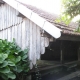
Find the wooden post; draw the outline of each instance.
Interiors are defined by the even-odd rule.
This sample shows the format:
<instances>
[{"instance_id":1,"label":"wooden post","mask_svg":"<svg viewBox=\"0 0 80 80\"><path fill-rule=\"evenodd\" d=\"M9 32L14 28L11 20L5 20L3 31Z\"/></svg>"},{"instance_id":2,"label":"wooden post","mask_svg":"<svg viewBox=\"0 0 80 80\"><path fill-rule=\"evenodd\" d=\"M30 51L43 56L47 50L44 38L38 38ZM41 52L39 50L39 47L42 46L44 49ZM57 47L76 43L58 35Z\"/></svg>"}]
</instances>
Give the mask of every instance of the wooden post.
<instances>
[{"instance_id":1,"label":"wooden post","mask_svg":"<svg viewBox=\"0 0 80 80\"><path fill-rule=\"evenodd\" d=\"M79 45L78 52L78 61L77 65L79 66L77 66L80 70L80 47Z\"/></svg>"},{"instance_id":2,"label":"wooden post","mask_svg":"<svg viewBox=\"0 0 80 80\"><path fill-rule=\"evenodd\" d=\"M64 53L63 48L64 50L63 46L63 42L61 40L60 52L60 62L63 63L64 57Z\"/></svg>"},{"instance_id":3,"label":"wooden post","mask_svg":"<svg viewBox=\"0 0 80 80\"><path fill-rule=\"evenodd\" d=\"M80 61L80 47L79 45L78 52L78 61Z\"/></svg>"}]
</instances>

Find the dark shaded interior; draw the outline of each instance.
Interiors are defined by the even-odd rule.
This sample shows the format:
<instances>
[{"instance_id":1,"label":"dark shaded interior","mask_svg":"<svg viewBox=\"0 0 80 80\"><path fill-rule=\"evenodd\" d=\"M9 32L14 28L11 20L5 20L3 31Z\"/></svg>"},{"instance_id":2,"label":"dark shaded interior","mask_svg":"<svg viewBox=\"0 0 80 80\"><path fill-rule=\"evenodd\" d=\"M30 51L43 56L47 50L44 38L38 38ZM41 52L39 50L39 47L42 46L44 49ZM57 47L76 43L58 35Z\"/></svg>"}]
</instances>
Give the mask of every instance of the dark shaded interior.
<instances>
[{"instance_id":1,"label":"dark shaded interior","mask_svg":"<svg viewBox=\"0 0 80 80\"><path fill-rule=\"evenodd\" d=\"M41 60L49 60L56 61L60 61L60 57L61 59L60 55L61 57L61 48L63 51L63 58L65 62L68 61L73 61L78 60L78 44L79 42L78 41L74 41L62 40L56 40L55 42L51 42L49 46L49 47L46 48L45 54L41 55ZM63 45L63 46L62 47L62 45Z\"/></svg>"}]
</instances>

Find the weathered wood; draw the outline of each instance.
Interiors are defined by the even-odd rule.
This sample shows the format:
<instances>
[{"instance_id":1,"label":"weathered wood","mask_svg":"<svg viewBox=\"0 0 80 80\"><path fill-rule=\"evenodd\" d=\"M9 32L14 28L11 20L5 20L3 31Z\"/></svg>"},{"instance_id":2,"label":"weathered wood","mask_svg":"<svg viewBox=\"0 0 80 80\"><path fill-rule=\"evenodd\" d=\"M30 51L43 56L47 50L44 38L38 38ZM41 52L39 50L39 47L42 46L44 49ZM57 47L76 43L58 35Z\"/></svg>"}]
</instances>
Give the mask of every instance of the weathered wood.
<instances>
[{"instance_id":1,"label":"weathered wood","mask_svg":"<svg viewBox=\"0 0 80 80\"><path fill-rule=\"evenodd\" d=\"M57 39L60 40L65 40L76 41L80 41L80 37L75 35L76 36L72 35L62 34L63 35L59 38Z\"/></svg>"},{"instance_id":2,"label":"weathered wood","mask_svg":"<svg viewBox=\"0 0 80 80\"><path fill-rule=\"evenodd\" d=\"M12 32L11 37L12 35L12 41L15 35L13 34L15 34L15 30L13 26L12 28Z\"/></svg>"},{"instance_id":3,"label":"weathered wood","mask_svg":"<svg viewBox=\"0 0 80 80\"><path fill-rule=\"evenodd\" d=\"M64 51L63 42L61 40L60 52L60 60L62 64L64 60L64 53L63 49Z\"/></svg>"},{"instance_id":4,"label":"weathered wood","mask_svg":"<svg viewBox=\"0 0 80 80\"><path fill-rule=\"evenodd\" d=\"M2 23L3 21L2 26L2 30L3 28L4 18L3 14L4 16L4 6L2 4L1 8L2 6Z\"/></svg>"},{"instance_id":5,"label":"weathered wood","mask_svg":"<svg viewBox=\"0 0 80 80\"><path fill-rule=\"evenodd\" d=\"M47 38L53 37L45 31L44 32L41 28L41 33L43 37L49 37Z\"/></svg>"},{"instance_id":6,"label":"weathered wood","mask_svg":"<svg viewBox=\"0 0 80 80\"><path fill-rule=\"evenodd\" d=\"M30 20L28 19L26 19L26 47L29 48L30 44Z\"/></svg>"},{"instance_id":7,"label":"weathered wood","mask_svg":"<svg viewBox=\"0 0 80 80\"><path fill-rule=\"evenodd\" d=\"M18 33L17 30L17 26L15 24L14 29L15 32L14 37L16 40L17 43L17 36L18 38L17 33Z\"/></svg>"},{"instance_id":8,"label":"weathered wood","mask_svg":"<svg viewBox=\"0 0 80 80\"><path fill-rule=\"evenodd\" d=\"M0 39L2 39L2 32L0 32Z\"/></svg>"},{"instance_id":9,"label":"weathered wood","mask_svg":"<svg viewBox=\"0 0 80 80\"><path fill-rule=\"evenodd\" d=\"M36 63L36 34L37 36L36 31L36 26L33 22L33 29L32 33L33 37L33 47L32 45L33 49L33 53L32 51L33 57L32 58L34 66Z\"/></svg>"},{"instance_id":10,"label":"weathered wood","mask_svg":"<svg viewBox=\"0 0 80 80\"><path fill-rule=\"evenodd\" d=\"M49 44L49 37L41 37L40 31L42 29L34 23L28 19L26 18L24 19L20 17L17 17L17 15L19 12L10 6L5 3L3 6L3 3L0 7L0 38L3 39L7 39L8 41L12 41L14 37L17 43L22 49L27 48L29 49L29 58L31 62L32 63L30 63L32 67L32 64L36 64L36 60L39 59L40 59L40 55L43 54L44 54L45 50L45 46L46 48Z\"/></svg>"},{"instance_id":11,"label":"weathered wood","mask_svg":"<svg viewBox=\"0 0 80 80\"><path fill-rule=\"evenodd\" d=\"M6 11L7 7L4 7L4 11L5 9L4 14L4 30L6 27L6 15L7 9ZM6 5L5 4L5 6L6 6Z\"/></svg>"},{"instance_id":12,"label":"weathered wood","mask_svg":"<svg viewBox=\"0 0 80 80\"><path fill-rule=\"evenodd\" d=\"M44 41L45 43L44 38L45 37L41 37L41 54L44 54L45 52L45 46Z\"/></svg>"},{"instance_id":13,"label":"weathered wood","mask_svg":"<svg viewBox=\"0 0 80 80\"><path fill-rule=\"evenodd\" d=\"M18 27L17 32L17 34L18 38L17 36L18 40L17 38L17 43L19 46L20 48L22 45L22 24L20 24L16 27Z\"/></svg>"},{"instance_id":14,"label":"weathered wood","mask_svg":"<svg viewBox=\"0 0 80 80\"><path fill-rule=\"evenodd\" d=\"M9 13L8 9L8 5L6 5L6 19L5 24L6 22L6 29L8 26L8 11ZM12 20L12 17L11 18Z\"/></svg>"},{"instance_id":15,"label":"weathered wood","mask_svg":"<svg viewBox=\"0 0 80 80\"><path fill-rule=\"evenodd\" d=\"M52 38L54 37L50 37L49 40L51 42L53 42L55 39Z\"/></svg>"},{"instance_id":16,"label":"weathered wood","mask_svg":"<svg viewBox=\"0 0 80 80\"><path fill-rule=\"evenodd\" d=\"M24 18L26 17L22 14L20 13L19 12L17 16L20 17Z\"/></svg>"},{"instance_id":17,"label":"weathered wood","mask_svg":"<svg viewBox=\"0 0 80 80\"><path fill-rule=\"evenodd\" d=\"M26 36L25 31L26 31L25 28L25 20L23 20L22 27L22 49L24 50L26 47L25 42L26 44L25 36L26 38L25 34Z\"/></svg>"},{"instance_id":18,"label":"weathered wood","mask_svg":"<svg viewBox=\"0 0 80 80\"><path fill-rule=\"evenodd\" d=\"M33 39L32 35L33 35L32 31L33 27L32 26L33 24L30 20L30 46L29 53L30 65L31 70L33 66L32 61L32 60L33 54L32 56L33 52Z\"/></svg>"},{"instance_id":19,"label":"weathered wood","mask_svg":"<svg viewBox=\"0 0 80 80\"><path fill-rule=\"evenodd\" d=\"M2 31L2 38L4 41L4 35L5 37L4 32L4 31Z\"/></svg>"},{"instance_id":20,"label":"weathered wood","mask_svg":"<svg viewBox=\"0 0 80 80\"><path fill-rule=\"evenodd\" d=\"M1 14L1 6L0 9L0 19L2 17ZM1 22L3 21L0 21L0 31L1 29Z\"/></svg>"},{"instance_id":21,"label":"weathered wood","mask_svg":"<svg viewBox=\"0 0 80 80\"><path fill-rule=\"evenodd\" d=\"M5 39L7 39L7 28L5 31Z\"/></svg>"},{"instance_id":22,"label":"weathered wood","mask_svg":"<svg viewBox=\"0 0 80 80\"><path fill-rule=\"evenodd\" d=\"M11 41L11 37L10 39L11 35L10 32L10 28L8 28L8 36L7 34L8 38L8 41Z\"/></svg>"},{"instance_id":23,"label":"weathered wood","mask_svg":"<svg viewBox=\"0 0 80 80\"><path fill-rule=\"evenodd\" d=\"M0 14L1 18L1 31L2 29L2 4L1 7L1 16Z\"/></svg>"},{"instance_id":24,"label":"weathered wood","mask_svg":"<svg viewBox=\"0 0 80 80\"><path fill-rule=\"evenodd\" d=\"M4 16L5 18L4 14L5 10L4 12L5 8L5 6L3 4L2 7L3 5L2 10L2 23L3 21L2 25L2 29L4 29Z\"/></svg>"},{"instance_id":25,"label":"weathered wood","mask_svg":"<svg viewBox=\"0 0 80 80\"><path fill-rule=\"evenodd\" d=\"M45 38L45 47L48 47L49 45L49 38L45 37L44 40Z\"/></svg>"},{"instance_id":26,"label":"weathered wood","mask_svg":"<svg viewBox=\"0 0 80 80\"><path fill-rule=\"evenodd\" d=\"M40 34L40 27L37 26L36 28L37 28L36 32L37 30L36 35L37 40L36 43L36 58L39 59L40 59L40 42L41 44L40 39L41 35Z\"/></svg>"}]
</instances>

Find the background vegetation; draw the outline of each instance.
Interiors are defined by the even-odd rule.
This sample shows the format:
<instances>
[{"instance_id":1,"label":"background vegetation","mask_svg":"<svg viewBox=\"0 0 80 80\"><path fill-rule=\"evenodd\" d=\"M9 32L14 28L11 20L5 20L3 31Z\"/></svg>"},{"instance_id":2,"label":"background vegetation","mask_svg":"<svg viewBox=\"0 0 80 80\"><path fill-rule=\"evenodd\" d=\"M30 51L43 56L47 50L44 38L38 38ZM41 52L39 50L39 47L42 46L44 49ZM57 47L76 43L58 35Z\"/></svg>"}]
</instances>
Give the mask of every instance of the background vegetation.
<instances>
[{"instance_id":1,"label":"background vegetation","mask_svg":"<svg viewBox=\"0 0 80 80\"><path fill-rule=\"evenodd\" d=\"M72 20L73 19L78 16L80 15L80 0L62 0L62 11L61 20L65 22L67 24L69 24ZM79 17L77 22L80 23L80 20ZM79 24L79 26L80 26L80 25Z\"/></svg>"}]
</instances>

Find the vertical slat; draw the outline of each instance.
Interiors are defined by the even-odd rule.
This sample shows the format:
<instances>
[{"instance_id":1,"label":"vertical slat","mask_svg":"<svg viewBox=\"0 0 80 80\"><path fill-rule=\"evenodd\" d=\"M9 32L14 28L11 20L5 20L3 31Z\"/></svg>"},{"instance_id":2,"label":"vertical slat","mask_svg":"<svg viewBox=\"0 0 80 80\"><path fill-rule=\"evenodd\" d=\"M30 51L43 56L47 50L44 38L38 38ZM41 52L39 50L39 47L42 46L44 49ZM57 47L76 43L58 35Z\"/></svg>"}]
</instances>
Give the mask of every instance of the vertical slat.
<instances>
[{"instance_id":1,"label":"vertical slat","mask_svg":"<svg viewBox=\"0 0 80 80\"><path fill-rule=\"evenodd\" d=\"M8 5L6 3L6 29L7 27L8 22L7 24L8 19Z\"/></svg>"},{"instance_id":2,"label":"vertical slat","mask_svg":"<svg viewBox=\"0 0 80 80\"><path fill-rule=\"evenodd\" d=\"M41 37L41 54L44 54L45 52L45 43L44 45L45 41L44 43L44 37Z\"/></svg>"},{"instance_id":3,"label":"vertical slat","mask_svg":"<svg viewBox=\"0 0 80 80\"><path fill-rule=\"evenodd\" d=\"M7 34L8 37L8 41L12 41L11 40L10 28L7 29L8 33L7 32L8 36Z\"/></svg>"},{"instance_id":4,"label":"vertical slat","mask_svg":"<svg viewBox=\"0 0 80 80\"><path fill-rule=\"evenodd\" d=\"M10 41L12 41L12 26L10 29Z\"/></svg>"},{"instance_id":5,"label":"vertical slat","mask_svg":"<svg viewBox=\"0 0 80 80\"><path fill-rule=\"evenodd\" d=\"M25 49L26 48L25 41L26 43L25 37L26 33L25 35L25 18L22 24L22 49Z\"/></svg>"},{"instance_id":6,"label":"vertical slat","mask_svg":"<svg viewBox=\"0 0 80 80\"><path fill-rule=\"evenodd\" d=\"M5 31L3 29L2 34L2 39L4 40L5 35L4 34Z\"/></svg>"},{"instance_id":7,"label":"vertical slat","mask_svg":"<svg viewBox=\"0 0 80 80\"><path fill-rule=\"evenodd\" d=\"M16 17L16 25L18 22L18 17ZM18 12L16 9L16 14L17 16Z\"/></svg>"},{"instance_id":8,"label":"vertical slat","mask_svg":"<svg viewBox=\"0 0 80 80\"><path fill-rule=\"evenodd\" d=\"M32 33L33 35L32 30L32 25L33 25L31 21L30 22L30 49L29 53L30 65L31 70L32 68L32 63L33 51L33 43L32 40L33 42ZM27 25L26 24L26 26L27 26ZM26 27L26 29L27 29L27 28Z\"/></svg>"},{"instance_id":9,"label":"vertical slat","mask_svg":"<svg viewBox=\"0 0 80 80\"><path fill-rule=\"evenodd\" d=\"M5 39L7 39L7 28L5 31Z\"/></svg>"},{"instance_id":10,"label":"vertical slat","mask_svg":"<svg viewBox=\"0 0 80 80\"><path fill-rule=\"evenodd\" d=\"M22 46L21 41L22 43L22 29L21 31L22 26L21 28L22 24L19 24L18 27L17 32L18 30L17 36L18 34L18 38L17 41L19 46L21 47Z\"/></svg>"},{"instance_id":11,"label":"vertical slat","mask_svg":"<svg viewBox=\"0 0 80 80\"><path fill-rule=\"evenodd\" d=\"M30 44L29 46L30 42L30 28L29 25L30 27L29 22L30 22L27 18L26 20L26 47L29 48Z\"/></svg>"},{"instance_id":12,"label":"vertical slat","mask_svg":"<svg viewBox=\"0 0 80 80\"><path fill-rule=\"evenodd\" d=\"M2 32L2 40L3 38L3 30Z\"/></svg>"},{"instance_id":13,"label":"vertical slat","mask_svg":"<svg viewBox=\"0 0 80 80\"><path fill-rule=\"evenodd\" d=\"M7 29L9 26L9 21L10 17L9 19L10 15L9 17L10 11L10 6L8 4L8 8L7 17Z\"/></svg>"},{"instance_id":14,"label":"vertical slat","mask_svg":"<svg viewBox=\"0 0 80 80\"><path fill-rule=\"evenodd\" d=\"M11 25L13 25L17 24L14 22L16 22L16 18L17 16L15 14L15 9L13 8L11 8L13 13L13 24Z\"/></svg>"},{"instance_id":15,"label":"vertical slat","mask_svg":"<svg viewBox=\"0 0 80 80\"><path fill-rule=\"evenodd\" d=\"M5 38L5 30L3 30L4 39L3 37L4 40Z\"/></svg>"},{"instance_id":16,"label":"vertical slat","mask_svg":"<svg viewBox=\"0 0 80 80\"><path fill-rule=\"evenodd\" d=\"M17 24L19 24L20 19L19 19L18 15L17 17L16 20L17 18ZM16 14L17 16L19 12L17 11L16 10Z\"/></svg>"},{"instance_id":17,"label":"vertical slat","mask_svg":"<svg viewBox=\"0 0 80 80\"><path fill-rule=\"evenodd\" d=\"M9 11L8 16L9 20L8 23L8 27L12 26L11 25L11 7L9 5Z\"/></svg>"},{"instance_id":18,"label":"vertical slat","mask_svg":"<svg viewBox=\"0 0 80 80\"><path fill-rule=\"evenodd\" d=\"M2 4L2 30L3 28L3 22L4 18L3 15L4 17L3 13L4 15L3 11L4 13L3 9L4 11L3 6Z\"/></svg>"},{"instance_id":19,"label":"vertical slat","mask_svg":"<svg viewBox=\"0 0 80 80\"><path fill-rule=\"evenodd\" d=\"M32 36L33 34L33 54L32 52L33 56L32 59L33 57L33 64L36 64L36 26L33 22L33 29L32 34L33 32Z\"/></svg>"},{"instance_id":20,"label":"vertical slat","mask_svg":"<svg viewBox=\"0 0 80 80\"><path fill-rule=\"evenodd\" d=\"M5 4L5 11L6 9L5 16L5 27L6 29L7 21L7 4Z\"/></svg>"},{"instance_id":21,"label":"vertical slat","mask_svg":"<svg viewBox=\"0 0 80 80\"><path fill-rule=\"evenodd\" d=\"M13 26L14 20L13 8L11 9L12 13L12 24Z\"/></svg>"},{"instance_id":22,"label":"vertical slat","mask_svg":"<svg viewBox=\"0 0 80 80\"><path fill-rule=\"evenodd\" d=\"M14 26L14 30L15 34L14 32L14 37L17 43L17 36L18 38L17 33L17 26Z\"/></svg>"},{"instance_id":23,"label":"vertical slat","mask_svg":"<svg viewBox=\"0 0 80 80\"><path fill-rule=\"evenodd\" d=\"M2 39L2 30L0 33L0 39Z\"/></svg>"},{"instance_id":24,"label":"vertical slat","mask_svg":"<svg viewBox=\"0 0 80 80\"><path fill-rule=\"evenodd\" d=\"M0 32L0 40L2 36L1 34L1 30Z\"/></svg>"},{"instance_id":25,"label":"vertical slat","mask_svg":"<svg viewBox=\"0 0 80 80\"><path fill-rule=\"evenodd\" d=\"M4 11L5 11L4 16L4 30L6 27L6 3L5 5L4 8L5 6Z\"/></svg>"},{"instance_id":26,"label":"vertical slat","mask_svg":"<svg viewBox=\"0 0 80 80\"><path fill-rule=\"evenodd\" d=\"M48 38L51 40L48 41L53 42L53 37Z\"/></svg>"},{"instance_id":27,"label":"vertical slat","mask_svg":"<svg viewBox=\"0 0 80 80\"><path fill-rule=\"evenodd\" d=\"M14 8L14 17L15 15L14 25L17 24L17 18L18 18L16 14L16 10Z\"/></svg>"},{"instance_id":28,"label":"vertical slat","mask_svg":"<svg viewBox=\"0 0 80 80\"><path fill-rule=\"evenodd\" d=\"M12 24L14 27L15 18L14 14L14 10L15 9L11 8L12 14L12 19L13 19Z\"/></svg>"},{"instance_id":29,"label":"vertical slat","mask_svg":"<svg viewBox=\"0 0 80 80\"><path fill-rule=\"evenodd\" d=\"M3 5L1 5L2 10L1 14L2 12L1 17L2 15L1 21L2 25L1 23L1 31L3 28Z\"/></svg>"},{"instance_id":30,"label":"vertical slat","mask_svg":"<svg viewBox=\"0 0 80 80\"><path fill-rule=\"evenodd\" d=\"M3 4L3 30L4 28L5 20L4 22L5 16L5 6Z\"/></svg>"},{"instance_id":31,"label":"vertical slat","mask_svg":"<svg viewBox=\"0 0 80 80\"><path fill-rule=\"evenodd\" d=\"M37 33L36 34L37 40L36 44L37 42L36 47L36 55L37 59L40 59L40 36L41 38L40 33L40 28L41 27L37 26Z\"/></svg>"},{"instance_id":32,"label":"vertical slat","mask_svg":"<svg viewBox=\"0 0 80 80\"><path fill-rule=\"evenodd\" d=\"M1 5L0 7L0 31L1 29Z\"/></svg>"},{"instance_id":33,"label":"vertical slat","mask_svg":"<svg viewBox=\"0 0 80 80\"><path fill-rule=\"evenodd\" d=\"M15 35L13 34L15 34L14 25L12 28L12 41Z\"/></svg>"},{"instance_id":34,"label":"vertical slat","mask_svg":"<svg viewBox=\"0 0 80 80\"><path fill-rule=\"evenodd\" d=\"M10 26L14 25L13 24L13 18L12 7L10 7L10 11L11 19L10 18L11 22Z\"/></svg>"},{"instance_id":35,"label":"vertical slat","mask_svg":"<svg viewBox=\"0 0 80 80\"><path fill-rule=\"evenodd\" d=\"M45 38L45 47L48 47L49 45L49 38L45 37L44 40Z\"/></svg>"},{"instance_id":36,"label":"vertical slat","mask_svg":"<svg viewBox=\"0 0 80 80\"><path fill-rule=\"evenodd\" d=\"M3 5L1 5L1 31L2 29L2 23L3 19L2 21L2 16L3 12L2 14L3 10L2 9Z\"/></svg>"}]
</instances>

